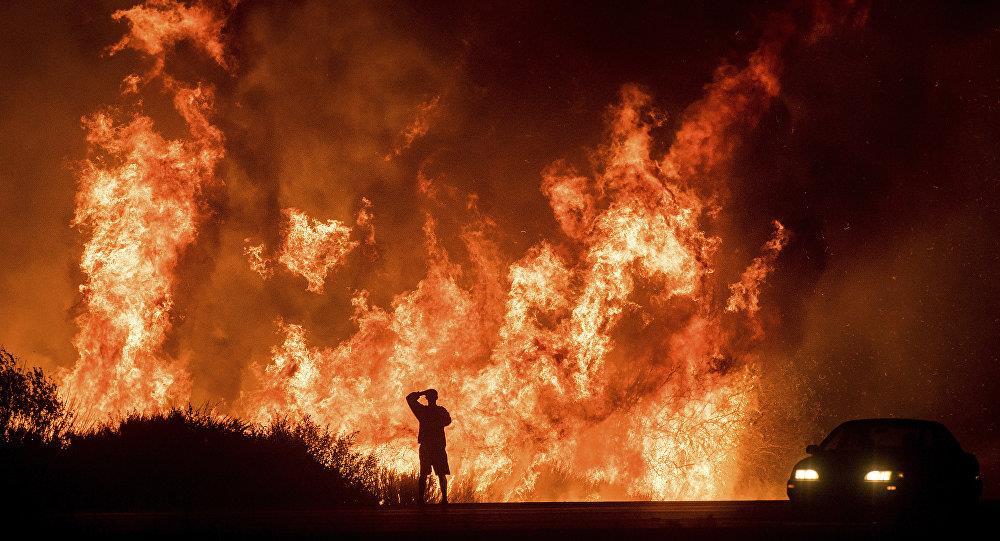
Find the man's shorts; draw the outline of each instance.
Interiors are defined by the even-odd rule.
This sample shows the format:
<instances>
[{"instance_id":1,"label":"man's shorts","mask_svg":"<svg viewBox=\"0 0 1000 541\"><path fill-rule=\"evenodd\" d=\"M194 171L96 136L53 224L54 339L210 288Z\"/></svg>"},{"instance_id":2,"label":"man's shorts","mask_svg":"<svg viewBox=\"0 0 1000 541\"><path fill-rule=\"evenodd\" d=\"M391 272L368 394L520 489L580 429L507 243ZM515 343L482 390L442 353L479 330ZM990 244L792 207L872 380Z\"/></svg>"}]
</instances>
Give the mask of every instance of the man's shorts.
<instances>
[{"instance_id":1,"label":"man's shorts","mask_svg":"<svg viewBox=\"0 0 1000 541\"><path fill-rule=\"evenodd\" d=\"M440 475L450 475L447 454L444 447L434 447L421 444L419 447L420 475L425 476L430 475L433 468L435 474Z\"/></svg>"}]
</instances>

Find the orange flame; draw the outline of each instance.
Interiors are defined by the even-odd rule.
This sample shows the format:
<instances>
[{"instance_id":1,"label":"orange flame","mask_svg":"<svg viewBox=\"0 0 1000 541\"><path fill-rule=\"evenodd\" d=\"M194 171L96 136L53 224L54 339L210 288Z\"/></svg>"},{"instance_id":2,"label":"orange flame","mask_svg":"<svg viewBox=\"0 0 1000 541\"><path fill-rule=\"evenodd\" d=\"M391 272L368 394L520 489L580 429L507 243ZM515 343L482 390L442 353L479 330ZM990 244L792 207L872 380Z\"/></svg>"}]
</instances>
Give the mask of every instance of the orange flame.
<instances>
[{"instance_id":1,"label":"orange flame","mask_svg":"<svg viewBox=\"0 0 1000 541\"><path fill-rule=\"evenodd\" d=\"M200 5L190 8L174 1L152 1L145 5L114 13L114 18L128 20L131 32L111 49L112 53L131 48L153 59L154 69L145 81L162 80L164 88L173 95L173 105L188 127L188 138L168 141L156 131L152 118L139 114L121 122L113 109L83 119L91 154L80 173L74 223L91 233L85 245L80 266L88 280L81 288L85 310L78 318L80 330L74 341L80 359L62 381L61 392L84 418L94 420L131 411L155 411L187 398L190 386L185 369L158 352L168 330L176 265L183 251L196 237L198 198L203 185L212 180L214 168L223 155L222 133L207 120L212 111L213 90L204 86L187 87L161 73L167 48L178 40L189 39L200 45L216 62L223 63L220 35L222 20ZM126 93L136 90L140 77L126 77Z\"/></svg>"},{"instance_id":2,"label":"orange flame","mask_svg":"<svg viewBox=\"0 0 1000 541\"><path fill-rule=\"evenodd\" d=\"M757 338L763 337L763 331L756 316L760 308L759 304L760 288L769 273L773 270L775 261L782 250L787 244L789 240L789 235L783 225L777 221L773 221L775 229L774 236L764 245L762 254L753 260L750 266L744 270L739 281L729 286L731 293L725 309L730 312L745 311L750 319L750 323Z\"/></svg>"},{"instance_id":3,"label":"orange flame","mask_svg":"<svg viewBox=\"0 0 1000 541\"><path fill-rule=\"evenodd\" d=\"M270 278L273 274L272 261L264 255L266 247L264 243L256 244L250 244L251 240L249 237L243 240L245 244L244 251L244 255L246 255L248 263L251 269L265 279Z\"/></svg>"},{"instance_id":4,"label":"orange flame","mask_svg":"<svg viewBox=\"0 0 1000 541\"><path fill-rule=\"evenodd\" d=\"M365 291L354 297L356 334L333 349L310 348L302 326L278 322L284 341L274 349L274 361L260 372L261 388L244 398L253 418L263 422L280 415L307 416L349 432L358 430L362 445L402 472L412 469L415 459L413 422L400 399L409 389L434 385L453 414L452 452L475 491L504 499L531 499L540 493L543 476L559 470L581 472L577 498L698 498L730 495L741 441L754 408L757 374L750 364L727 369L723 353L732 349L720 319L725 307L714 303L710 294L711 260L721 241L697 227L706 206L692 190L672 182L652 154L650 97L636 86L626 86L611 125L609 144L597 152L602 167L587 177L561 162L547 169L542 187L572 244L561 249L543 241L504 273L490 264L494 248L481 231L471 228L463 236L472 266L473 285L462 288L462 271L437 244L434 221L428 217L425 233L430 264L427 276L413 291L396 296L389 311L369 306ZM628 359L629 346L616 341L615 334L625 327L660 328L660 351L647 351ZM634 301L639 281L654 292L643 306ZM686 313L679 321L670 316L672 302ZM705 170L705 157L698 154L696 167ZM558 254L568 248L578 253L570 258ZM424 193L435 193L426 177Z\"/></svg>"},{"instance_id":5,"label":"orange flame","mask_svg":"<svg viewBox=\"0 0 1000 541\"><path fill-rule=\"evenodd\" d=\"M396 471L415 469L415 423L401 398L410 390L435 386L456 422L448 431L457 479L481 496L503 499L731 498L758 407L759 370L751 349L766 331L758 318L762 285L789 239L782 225L722 300L714 263L723 241L711 229L721 209L723 170L743 131L752 126L779 91L780 52L793 33L789 24L777 24L742 68L722 66L703 98L686 110L667 152L658 152L652 133L666 121L643 88L627 84L609 117L608 142L593 152L589 170L558 160L543 171L541 189L566 237L537 243L511 264L489 238L490 220L481 216L462 229L466 266L459 265L439 242L435 216L427 214L424 227L427 275L411 290L396 295L386 309L372 304L364 290L352 294L354 334L333 347L311 347L306 327L279 319L279 339L266 366L256 368L256 387L243 395L240 407L254 422L308 417L346 433L358 431L358 443ZM161 409L188 397L189 383L184 368L160 352L168 329L178 260L197 235L199 194L223 156L221 132L211 124L212 90L206 86L185 86L164 72L165 53L178 41L191 40L224 68L223 21L214 10L171 0L154 0L114 15L129 22L131 31L111 51L132 49L154 60L149 74L125 78L125 93L138 93L140 84L161 80L190 131L184 140L166 140L143 114L121 123L110 110L84 119L92 152L82 171L75 220L90 233L80 265L87 276L76 344L80 359L63 381L62 393L86 415L103 416ZM306 280L306 290L321 294L328 277L361 242L351 238L351 228L338 220L320 221L290 207L277 261ZM394 151L396 155L425 133L439 101L426 102ZM363 199L355 229L366 246L376 243L370 201ZM267 278L273 262L264 256L265 246L248 243L244 250L252 268ZM420 194L432 200L442 197L433 180L420 171L417 178ZM474 195L466 208L476 214Z\"/></svg>"},{"instance_id":6,"label":"orange flame","mask_svg":"<svg viewBox=\"0 0 1000 541\"><path fill-rule=\"evenodd\" d=\"M176 0L147 0L144 4L125 10L119 10L111 15L114 20L126 20L130 26L129 33L109 49L111 55L130 48L142 53L155 61L148 77L154 77L162 74L166 55L170 47L179 42L187 40L204 51L212 59L222 67L226 66L221 34L225 20L219 13L199 3L187 6ZM134 82L135 78L127 78L126 83ZM238 0L230 0L230 5L235 5Z\"/></svg>"},{"instance_id":7,"label":"orange flame","mask_svg":"<svg viewBox=\"0 0 1000 541\"><path fill-rule=\"evenodd\" d=\"M322 293L326 276L330 270L343 262L345 256L359 244L350 240L351 229L335 219L324 222L310 218L300 210L293 208L288 208L284 212L288 220L288 229L278 261L283 264L292 272L305 277L308 283L307 290L316 293Z\"/></svg>"},{"instance_id":8,"label":"orange flame","mask_svg":"<svg viewBox=\"0 0 1000 541\"><path fill-rule=\"evenodd\" d=\"M391 154L387 154L384 158L387 161L391 160L393 156L399 156L413 144L417 140L426 135L430 128L433 118L436 114L439 106L440 96L435 97L419 104L416 116L411 123L404 128L398 136Z\"/></svg>"}]
</instances>

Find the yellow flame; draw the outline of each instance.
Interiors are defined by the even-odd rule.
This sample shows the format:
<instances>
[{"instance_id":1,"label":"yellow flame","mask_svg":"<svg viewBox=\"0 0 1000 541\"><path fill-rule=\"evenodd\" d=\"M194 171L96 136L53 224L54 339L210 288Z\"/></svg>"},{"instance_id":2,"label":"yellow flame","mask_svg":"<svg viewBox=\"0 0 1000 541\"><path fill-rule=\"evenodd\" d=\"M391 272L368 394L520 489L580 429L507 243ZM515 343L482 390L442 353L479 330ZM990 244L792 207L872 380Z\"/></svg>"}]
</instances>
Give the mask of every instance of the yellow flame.
<instances>
[{"instance_id":1,"label":"yellow flame","mask_svg":"<svg viewBox=\"0 0 1000 541\"><path fill-rule=\"evenodd\" d=\"M80 264L87 281L81 288L84 310L77 320L80 330L74 340L80 358L63 379L60 392L85 420L99 420L131 411L152 412L188 398L189 378L181 365L163 356L159 351L168 330L176 266L183 251L196 237L199 195L204 184L212 180L215 166L223 156L222 133L208 121L213 107L213 90L205 86L184 86L162 72L166 47L182 39L194 39L216 62L223 63L219 34L223 23L215 13L199 6L189 8L173 1L157 1L114 14L114 18L128 20L131 32L112 48L112 52L133 48L153 60L154 68L145 81L159 81L172 96L175 109L188 126L188 137L177 140L164 139L156 130L152 118L139 114L121 123L113 111L98 112L84 119L90 154L81 171L73 224L89 232ZM133 75L126 77L124 93L135 92L140 78Z\"/></svg>"}]
</instances>

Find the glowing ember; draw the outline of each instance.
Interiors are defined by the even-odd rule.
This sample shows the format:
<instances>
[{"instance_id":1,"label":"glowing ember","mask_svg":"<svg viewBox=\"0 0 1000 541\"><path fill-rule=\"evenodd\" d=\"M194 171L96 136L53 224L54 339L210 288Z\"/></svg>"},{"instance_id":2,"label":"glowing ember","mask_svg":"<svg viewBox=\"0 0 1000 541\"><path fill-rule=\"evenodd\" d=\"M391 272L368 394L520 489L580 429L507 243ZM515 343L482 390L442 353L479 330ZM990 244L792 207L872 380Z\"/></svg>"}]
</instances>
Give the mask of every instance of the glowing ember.
<instances>
[{"instance_id":1,"label":"glowing ember","mask_svg":"<svg viewBox=\"0 0 1000 541\"><path fill-rule=\"evenodd\" d=\"M364 240L365 244L372 245L376 244L375 235L374 218L371 211L372 203L366 198L362 198L361 207L358 211L356 218L356 224L359 229L365 231Z\"/></svg>"},{"instance_id":2,"label":"glowing ember","mask_svg":"<svg viewBox=\"0 0 1000 541\"><path fill-rule=\"evenodd\" d=\"M252 241L248 238L243 240L246 245L244 248L244 254L251 269L265 279L271 277L274 273L270 260L265 255L265 246L263 243L254 245L248 244Z\"/></svg>"}]
</instances>

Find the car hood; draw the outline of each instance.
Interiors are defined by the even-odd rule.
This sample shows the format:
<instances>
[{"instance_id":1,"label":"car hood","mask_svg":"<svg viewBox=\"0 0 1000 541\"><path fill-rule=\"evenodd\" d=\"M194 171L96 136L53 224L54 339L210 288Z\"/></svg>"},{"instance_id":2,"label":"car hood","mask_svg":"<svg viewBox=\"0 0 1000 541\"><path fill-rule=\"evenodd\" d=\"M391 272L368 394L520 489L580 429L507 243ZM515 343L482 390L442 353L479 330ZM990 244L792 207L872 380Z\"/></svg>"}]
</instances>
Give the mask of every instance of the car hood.
<instances>
[{"instance_id":1,"label":"car hood","mask_svg":"<svg viewBox=\"0 0 1000 541\"><path fill-rule=\"evenodd\" d=\"M794 469L805 468L813 469L818 472L821 480L832 481L857 481L862 480L867 472L875 470L910 471L923 468L926 463L925 458L918 455L881 450L869 451L828 451L819 453L802 460L796 465Z\"/></svg>"}]
</instances>

